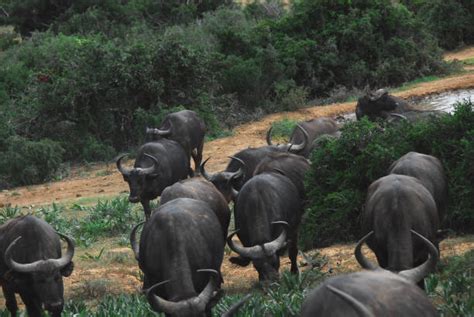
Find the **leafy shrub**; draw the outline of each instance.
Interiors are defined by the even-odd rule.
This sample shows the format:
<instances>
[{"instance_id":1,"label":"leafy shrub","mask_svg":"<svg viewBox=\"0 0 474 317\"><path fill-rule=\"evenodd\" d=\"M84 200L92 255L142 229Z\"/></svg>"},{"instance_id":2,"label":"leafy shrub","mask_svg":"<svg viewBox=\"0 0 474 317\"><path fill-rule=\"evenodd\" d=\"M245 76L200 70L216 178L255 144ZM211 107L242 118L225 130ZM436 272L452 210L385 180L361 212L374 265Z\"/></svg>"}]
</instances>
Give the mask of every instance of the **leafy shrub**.
<instances>
[{"instance_id":1,"label":"leafy shrub","mask_svg":"<svg viewBox=\"0 0 474 317\"><path fill-rule=\"evenodd\" d=\"M306 180L306 186L310 202L301 231L302 242L307 247L314 245L324 245L338 241L348 241L355 240L361 236L359 216L362 210L368 186L377 179L387 174L390 164L410 150L432 155L440 159L447 173L449 190L448 214L443 225L458 232L471 232L474 227L474 207L472 198L474 194L473 174L474 170L474 111L472 102L467 101L463 104L458 105L454 113L434 119L413 124L407 122L392 126L382 122L376 123L370 122L366 119L345 125L340 139L325 140L317 150L313 152L311 159L312 165L311 170Z\"/></svg>"},{"instance_id":2,"label":"leafy shrub","mask_svg":"<svg viewBox=\"0 0 474 317\"><path fill-rule=\"evenodd\" d=\"M0 175L6 178L6 183L13 185L28 185L43 182L51 178L60 165L64 151L58 143L47 139L42 139L39 141L31 141L21 137L14 136L6 139L6 148L5 152L0 153Z\"/></svg>"},{"instance_id":3,"label":"leafy shrub","mask_svg":"<svg viewBox=\"0 0 474 317\"><path fill-rule=\"evenodd\" d=\"M280 139L284 139L288 140L292 133L297 123L297 121L291 119L285 118L284 119L277 121L272 122L271 126L272 128L272 138L275 138L276 140Z\"/></svg>"},{"instance_id":4,"label":"leafy shrub","mask_svg":"<svg viewBox=\"0 0 474 317\"><path fill-rule=\"evenodd\" d=\"M441 316L470 316L474 311L474 251L472 250L461 256L451 257L447 259L447 263L443 263L440 274L431 274L426 280L426 291L438 304L438 310Z\"/></svg>"},{"instance_id":5,"label":"leafy shrub","mask_svg":"<svg viewBox=\"0 0 474 317\"><path fill-rule=\"evenodd\" d=\"M474 43L474 12L474 3L469 0L416 0L404 0L403 2L411 9L415 12L419 19L426 23L427 27L437 38L441 47L447 49L454 49L464 45L469 45Z\"/></svg>"}]
</instances>

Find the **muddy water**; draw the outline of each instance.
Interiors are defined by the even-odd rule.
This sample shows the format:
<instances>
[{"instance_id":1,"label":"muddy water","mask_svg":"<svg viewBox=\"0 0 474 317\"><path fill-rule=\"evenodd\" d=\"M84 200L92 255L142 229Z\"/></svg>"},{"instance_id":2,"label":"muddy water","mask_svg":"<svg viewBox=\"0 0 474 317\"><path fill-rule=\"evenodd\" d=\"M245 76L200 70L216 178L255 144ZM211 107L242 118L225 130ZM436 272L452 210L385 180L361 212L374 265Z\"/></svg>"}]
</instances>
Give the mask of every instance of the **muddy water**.
<instances>
[{"instance_id":1,"label":"muddy water","mask_svg":"<svg viewBox=\"0 0 474 317\"><path fill-rule=\"evenodd\" d=\"M468 89L466 90L460 90L445 92L440 94L432 95L426 97L413 102L413 106L417 109L422 110L438 110L450 113L454 111L454 105L459 102L470 99L472 101L474 101L474 89Z\"/></svg>"}]
</instances>

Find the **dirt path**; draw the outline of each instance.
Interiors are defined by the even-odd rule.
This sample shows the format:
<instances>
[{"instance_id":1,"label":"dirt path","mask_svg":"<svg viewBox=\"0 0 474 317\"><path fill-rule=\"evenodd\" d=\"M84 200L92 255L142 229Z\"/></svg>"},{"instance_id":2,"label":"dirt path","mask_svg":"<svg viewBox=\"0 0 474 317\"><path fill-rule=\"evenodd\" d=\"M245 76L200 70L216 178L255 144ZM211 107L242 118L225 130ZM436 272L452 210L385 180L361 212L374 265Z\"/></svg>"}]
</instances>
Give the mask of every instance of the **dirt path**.
<instances>
[{"instance_id":1,"label":"dirt path","mask_svg":"<svg viewBox=\"0 0 474 317\"><path fill-rule=\"evenodd\" d=\"M114 163L99 165L88 168L81 167L73 170L71 176L61 181L32 186L15 188L0 193L0 207L7 205L29 206L46 205L54 202L66 203L75 202L85 197L106 198L128 191L128 187L116 169ZM325 106L315 106L292 112L284 112L268 115L258 121L252 122L236 127L232 136L205 143L204 157L212 157L207 166L208 170L212 172L224 169L228 161L228 156L243 148L260 146L265 144L265 134L272 122L285 118L300 120L324 116L335 116L340 114L355 111L355 102L333 104ZM467 73L425 83L415 85L409 89L394 94L405 98L416 97L452 90L470 88L474 87L474 70ZM474 58L474 46L460 51L445 55L446 60Z\"/></svg>"}]
</instances>

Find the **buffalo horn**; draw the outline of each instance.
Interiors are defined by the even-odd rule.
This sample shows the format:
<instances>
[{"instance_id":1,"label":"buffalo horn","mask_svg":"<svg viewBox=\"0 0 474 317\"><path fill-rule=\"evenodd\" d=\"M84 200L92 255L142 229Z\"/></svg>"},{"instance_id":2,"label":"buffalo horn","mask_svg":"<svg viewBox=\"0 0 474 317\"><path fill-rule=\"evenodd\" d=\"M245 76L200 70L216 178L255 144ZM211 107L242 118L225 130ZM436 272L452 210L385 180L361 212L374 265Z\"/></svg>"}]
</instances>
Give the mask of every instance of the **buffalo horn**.
<instances>
[{"instance_id":1,"label":"buffalo horn","mask_svg":"<svg viewBox=\"0 0 474 317\"><path fill-rule=\"evenodd\" d=\"M139 258L139 246L136 241L136 232L139 227L145 223L145 221L143 221L135 226L132 230L130 235L130 239L131 247L134 253L135 258L138 262Z\"/></svg>"},{"instance_id":2,"label":"buffalo horn","mask_svg":"<svg viewBox=\"0 0 474 317\"><path fill-rule=\"evenodd\" d=\"M227 238L227 242L230 248L241 256L246 257L252 259L258 259L274 255L275 253L286 245L287 230L284 228L278 237L274 240L270 242L266 243L262 245L257 245L250 247L246 247L235 244L232 240L233 236L240 230L234 232ZM282 221L281 221L271 223L273 224L283 224L288 225L286 222Z\"/></svg>"},{"instance_id":3,"label":"buffalo horn","mask_svg":"<svg viewBox=\"0 0 474 317\"><path fill-rule=\"evenodd\" d=\"M375 270L379 267L375 265L364 256L361 251L361 248L364 243L374 232L375 231L372 231L367 234L358 242L354 252L356 258L358 262L361 266L362 268L370 270Z\"/></svg>"},{"instance_id":4,"label":"buffalo horn","mask_svg":"<svg viewBox=\"0 0 474 317\"><path fill-rule=\"evenodd\" d=\"M242 167L241 167L235 172L230 174L227 180L227 182L231 182L234 179L236 179L240 177L244 174ZM238 158L234 156L229 156L229 158L237 161L243 166L245 166L245 162L239 158ZM232 186L232 198L235 199L238 195L239 192Z\"/></svg>"},{"instance_id":5,"label":"buffalo horn","mask_svg":"<svg viewBox=\"0 0 474 317\"><path fill-rule=\"evenodd\" d=\"M154 285L146 291L146 295L152 307L157 311L161 311L166 314L175 315L186 315L186 312L192 311L193 312L204 312L208 304L214 295L214 293L217 289L216 280L219 275L218 271L207 269L203 269L196 272L209 272L213 273L210 278L206 286L198 296L177 302L168 301L154 294L153 290L160 285L164 284L164 282L159 283Z\"/></svg>"},{"instance_id":6,"label":"buffalo horn","mask_svg":"<svg viewBox=\"0 0 474 317\"><path fill-rule=\"evenodd\" d=\"M169 128L165 130L164 128L163 130L156 128L154 129L154 133L159 135L162 136L166 136L170 134L171 132L171 124Z\"/></svg>"},{"instance_id":7,"label":"buffalo horn","mask_svg":"<svg viewBox=\"0 0 474 317\"><path fill-rule=\"evenodd\" d=\"M117 168L121 174L125 175L129 175L131 171L130 169L127 169L123 167L121 161L124 157L128 155L129 154L123 154L116 160L116 164Z\"/></svg>"},{"instance_id":8,"label":"buffalo horn","mask_svg":"<svg viewBox=\"0 0 474 317\"><path fill-rule=\"evenodd\" d=\"M143 155L149 158L153 161L153 165L149 167L145 168L136 168L140 175L145 175L152 174L156 169L159 164L158 160L153 156L146 153Z\"/></svg>"},{"instance_id":9,"label":"buffalo horn","mask_svg":"<svg viewBox=\"0 0 474 317\"><path fill-rule=\"evenodd\" d=\"M213 175L209 175L205 170L205 165L210 158L210 157L203 162L201 164L199 168L201 174L206 180L211 181Z\"/></svg>"},{"instance_id":10,"label":"buffalo horn","mask_svg":"<svg viewBox=\"0 0 474 317\"><path fill-rule=\"evenodd\" d=\"M306 130L299 124L297 124L297 128L299 128L302 132L304 136L304 141L300 144L296 144L290 143L289 145L293 153L294 152L298 152L303 150L306 146L308 142L309 138L309 136Z\"/></svg>"},{"instance_id":11,"label":"buffalo horn","mask_svg":"<svg viewBox=\"0 0 474 317\"><path fill-rule=\"evenodd\" d=\"M345 300L350 303L357 312L359 316L370 317L374 317L375 315L366 307L359 301L355 298L349 294L345 292L330 285L326 285L327 288L332 292L339 296Z\"/></svg>"},{"instance_id":12,"label":"buffalo horn","mask_svg":"<svg viewBox=\"0 0 474 317\"><path fill-rule=\"evenodd\" d=\"M8 267L17 272L23 273L38 272L48 272L54 269L61 269L70 263L73 257L74 253L74 243L72 239L62 234L56 233L67 242L67 251L65 255L58 259L54 259L40 260L30 263L24 264L18 263L12 259L12 255L11 253L15 245L22 237L20 236L10 243L4 254L4 259Z\"/></svg>"},{"instance_id":13,"label":"buffalo horn","mask_svg":"<svg viewBox=\"0 0 474 317\"><path fill-rule=\"evenodd\" d=\"M427 239L420 234L413 230L411 230L412 233L423 241L427 247L429 251L428 259L422 264L417 267L408 270L400 271L399 275L415 283L419 282L431 272L435 269L436 264L438 260L439 254L437 248Z\"/></svg>"},{"instance_id":14,"label":"buffalo horn","mask_svg":"<svg viewBox=\"0 0 474 317\"><path fill-rule=\"evenodd\" d=\"M273 145L272 140L271 134L273 127L271 126L267 132L266 137L267 146L268 145Z\"/></svg>"},{"instance_id":15,"label":"buffalo horn","mask_svg":"<svg viewBox=\"0 0 474 317\"><path fill-rule=\"evenodd\" d=\"M397 113L391 113L393 112L389 113L389 115L394 117L399 118L406 121L409 119L407 117L401 114Z\"/></svg>"}]
</instances>

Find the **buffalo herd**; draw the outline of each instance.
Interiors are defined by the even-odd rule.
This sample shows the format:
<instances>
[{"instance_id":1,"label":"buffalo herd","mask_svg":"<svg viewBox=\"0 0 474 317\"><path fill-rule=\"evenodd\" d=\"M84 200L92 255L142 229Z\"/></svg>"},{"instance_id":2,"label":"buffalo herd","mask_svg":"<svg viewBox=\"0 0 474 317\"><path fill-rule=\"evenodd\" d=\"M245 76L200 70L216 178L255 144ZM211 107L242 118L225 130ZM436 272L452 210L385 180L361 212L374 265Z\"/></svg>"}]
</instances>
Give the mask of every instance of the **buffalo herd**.
<instances>
[{"instance_id":1,"label":"buffalo herd","mask_svg":"<svg viewBox=\"0 0 474 317\"><path fill-rule=\"evenodd\" d=\"M267 134L267 145L242 150L231 156L224 171L212 174L206 171L202 156L206 126L194 111L185 110L169 114L159 128L147 128L147 142L138 149L133 167L127 169L122 162L125 155L118 157L115 164L130 188L129 201L143 204L145 222L135 225L130 235L131 247L143 275L143 292L153 310L172 316L211 316L211 310L221 297L223 279L221 269L226 243L235 254L229 261L240 266L253 265L262 283L279 278L280 256L287 253L291 263L291 272L298 275L297 253L298 229L306 204L304 177L310 167L309 156L321 137L340 137L339 125L332 118L319 118L298 123L287 144L273 144L270 129ZM440 224L445 214L448 193L446 176L440 161L432 156L411 151L397 160L387 169L388 175L375 181L369 186L361 220L361 228L365 235L355 247L355 258L366 271L337 276L328 279L307 295L300 316L436 316L437 312L423 291L423 278L434 269L439 256ZM30 316L41 316L43 308L53 316L60 316L63 308L63 277L69 276L73 269L74 242L55 230L47 223L30 215L13 219L0 226L0 281L10 314L16 317L17 307L15 292L20 295ZM408 107L405 101L389 95L383 90L359 98L356 112L358 119L366 114L369 118L403 116ZM371 263L360 251L364 243L375 253L378 264ZM233 203L234 232L228 233L231 216L229 203ZM160 205L152 211L150 201L160 196ZM235 304L224 316L232 316L242 303ZM67 241L67 252L62 256L60 239ZM194 169L189 165L192 157L194 161Z\"/></svg>"}]
</instances>

